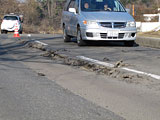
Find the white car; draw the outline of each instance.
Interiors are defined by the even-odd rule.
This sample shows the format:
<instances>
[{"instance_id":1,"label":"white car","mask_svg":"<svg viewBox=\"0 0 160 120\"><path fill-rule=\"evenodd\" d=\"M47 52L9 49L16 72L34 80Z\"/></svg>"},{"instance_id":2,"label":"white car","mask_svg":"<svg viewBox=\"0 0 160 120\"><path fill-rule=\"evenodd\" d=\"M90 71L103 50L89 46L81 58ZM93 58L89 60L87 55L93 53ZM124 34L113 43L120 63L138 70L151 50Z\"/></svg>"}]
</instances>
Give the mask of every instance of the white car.
<instances>
[{"instance_id":1,"label":"white car","mask_svg":"<svg viewBox=\"0 0 160 120\"><path fill-rule=\"evenodd\" d=\"M7 14L9 15L5 15L2 22L1 27L1 34L5 34L3 33L7 34L7 32L13 32L15 29L16 24L17 24L18 30L21 35L23 30L22 27L22 23L21 25L22 21L18 15L12 14Z\"/></svg>"},{"instance_id":2,"label":"white car","mask_svg":"<svg viewBox=\"0 0 160 120\"><path fill-rule=\"evenodd\" d=\"M133 46L136 39L136 33L137 33L135 20L134 19L126 10L119 0L67 0L67 1L62 14L62 18L61 23L63 31L64 42L68 42L70 41L72 37L77 37L77 42L79 46L82 46L86 44L88 40L95 41L122 41L127 46Z\"/></svg>"}]
</instances>

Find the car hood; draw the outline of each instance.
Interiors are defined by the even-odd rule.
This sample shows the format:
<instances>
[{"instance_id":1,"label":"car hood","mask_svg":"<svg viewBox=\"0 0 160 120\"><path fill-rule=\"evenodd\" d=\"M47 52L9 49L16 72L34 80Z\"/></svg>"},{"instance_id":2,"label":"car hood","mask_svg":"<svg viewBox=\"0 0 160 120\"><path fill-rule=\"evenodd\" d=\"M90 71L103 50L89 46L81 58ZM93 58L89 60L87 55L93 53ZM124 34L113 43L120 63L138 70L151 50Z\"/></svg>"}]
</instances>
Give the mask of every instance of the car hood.
<instances>
[{"instance_id":1,"label":"car hood","mask_svg":"<svg viewBox=\"0 0 160 120\"><path fill-rule=\"evenodd\" d=\"M134 21L133 17L129 14L126 12L83 12L81 13L83 17L87 20L100 21L106 21L119 22L124 21L122 22L126 21L124 22L130 21Z\"/></svg>"}]
</instances>

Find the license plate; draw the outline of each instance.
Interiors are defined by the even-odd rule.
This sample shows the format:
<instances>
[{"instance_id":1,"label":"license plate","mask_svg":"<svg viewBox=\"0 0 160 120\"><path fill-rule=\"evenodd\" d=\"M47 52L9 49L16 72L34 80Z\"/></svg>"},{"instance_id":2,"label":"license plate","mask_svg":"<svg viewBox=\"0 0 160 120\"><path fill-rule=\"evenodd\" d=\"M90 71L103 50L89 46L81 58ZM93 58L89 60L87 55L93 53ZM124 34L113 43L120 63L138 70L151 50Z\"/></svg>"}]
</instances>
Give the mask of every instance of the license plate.
<instances>
[{"instance_id":1,"label":"license plate","mask_svg":"<svg viewBox=\"0 0 160 120\"><path fill-rule=\"evenodd\" d=\"M117 31L108 31L108 35L106 36L111 37L118 37L119 32Z\"/></svg>"}]
</instances>

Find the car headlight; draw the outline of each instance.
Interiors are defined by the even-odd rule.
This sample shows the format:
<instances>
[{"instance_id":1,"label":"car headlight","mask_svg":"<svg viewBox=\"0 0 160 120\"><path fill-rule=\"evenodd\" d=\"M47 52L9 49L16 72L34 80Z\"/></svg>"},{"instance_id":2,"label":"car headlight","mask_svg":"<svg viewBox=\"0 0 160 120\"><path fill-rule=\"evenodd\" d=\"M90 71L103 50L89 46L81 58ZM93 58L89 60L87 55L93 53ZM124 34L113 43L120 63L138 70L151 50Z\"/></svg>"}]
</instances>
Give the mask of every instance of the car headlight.
<instances>
[{"instance_id":1,"label":"car headlight","mask_svg":"<svg viewBox=\"0 0 160 120\"><path fill-rule=\"evenodd\" d=\"M136 27L136 23L133 21L129 22L128 21L126 26L129 27Z\"/></svg>"},{"instance_id":2,"label":"car headlight","mask_svg":"<svg viewBox=\"0 0 160 120\"><path fill-rule=\"evenodd\" d=\"M88 26L91 27L99 27L98 23L95 21L85 21L87 20L83 21L83 24Z\"/></svg>"}]
</instances>

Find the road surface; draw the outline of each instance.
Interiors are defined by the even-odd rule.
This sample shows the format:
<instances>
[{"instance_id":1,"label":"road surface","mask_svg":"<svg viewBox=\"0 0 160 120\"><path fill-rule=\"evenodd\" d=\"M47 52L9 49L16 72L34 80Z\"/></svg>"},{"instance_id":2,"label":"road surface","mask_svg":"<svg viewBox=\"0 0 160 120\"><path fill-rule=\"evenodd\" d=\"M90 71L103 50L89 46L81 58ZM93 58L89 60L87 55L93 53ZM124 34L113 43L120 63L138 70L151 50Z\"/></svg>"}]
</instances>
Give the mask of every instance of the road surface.
<instances>
[{"instance_id":1,"label":"road surface","mask_svg":"<svg viewBox=\"0 0 160 120\"><path fill-rule=\"evenodd\" d=\"M19 41L39 41L44 43L54 49L61 51L65 54L75 56L83 56L101 61L105 61L113 64L122 59L129 69L130 68L157 75L160 75L160 50L158 49L147 48L139 46L131 47L125 47L120 43L105 43L106 45L99 43L98 45L94 44L84 47L78 47L75 41L68 43L63 43L62 36L60 35L33 35L31 36L25 35L19 40L13 39L11 35L3 35L1 38L1 54L0 58L1 62L1 70L0 74L1 78L0 91L0 113L1 119L35 119L64 119L68 120L73 119L93 119L97 120L102 119L106 120L107 118L115 120L116 119L137 120L159 120L160 116L160 80L147 77L137 80L136 82L131 80L127 81L105 75L98 74L90 71L84 68L80 68L76 66L69 66L62 63L43 56L45 52L34 48L28 48L28 45L19 44Z\"/></svg>"}]
</instances>

